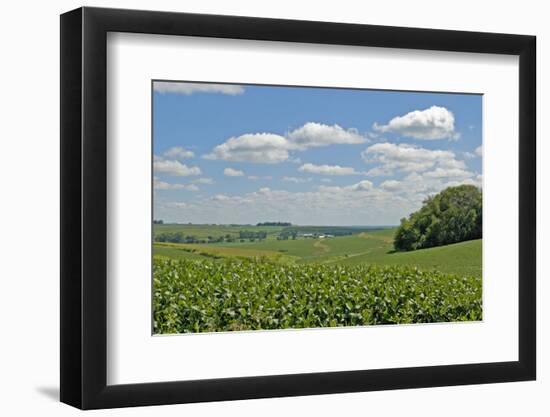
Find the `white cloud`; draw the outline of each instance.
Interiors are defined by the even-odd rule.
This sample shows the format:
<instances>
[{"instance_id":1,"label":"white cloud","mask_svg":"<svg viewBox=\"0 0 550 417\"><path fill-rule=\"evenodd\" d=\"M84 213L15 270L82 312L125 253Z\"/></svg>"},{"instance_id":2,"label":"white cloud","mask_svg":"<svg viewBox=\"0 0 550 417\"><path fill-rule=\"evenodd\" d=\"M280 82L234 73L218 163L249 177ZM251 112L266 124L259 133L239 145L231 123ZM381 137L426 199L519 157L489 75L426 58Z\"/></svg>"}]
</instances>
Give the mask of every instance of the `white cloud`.
<instances>
[{"instance_id":1,"label":"white cloud","mask_svg":"<svg viewBox=\"0 0 550 417\"><path fill-rule=\"evenodd\" d=\"M372 190L373 188L373 184L371 181L367 180L364 180L352 185L350 189L354 191L365 191Z\"/></svg>"},{"instance_id":2,"label":"white cloud","mask_svg":"<svg viewBox=\"0 0 550 417\"><path fill-rule=\"evenodd\" d=\"M474 152L475 152L475 154L481 157L482 157L483 153L483 149L481 144L480 146L477 147Z\"/></svg>"},{"instance_id":3,"label":"white cloud","mask_svg":"<svg viewBox=\"0 0 550 417\"><path fill-rule=\"evenodd\" d=\"M286 176L281 179L286 182L298 183L302 183L311 182L313 178L309 178L291 177Z\"/></svg>"},{"instance_id":4,"label":"white cloud","mask_svg":"<svg viewBox=\"0 0 550 417\"><path fill-rule=\"evenodd\" d=\"M234 177L238 177L243 176L245 175L243 171L234 169L227 167L229 168L225 168L223 172L225 176Z\"/></svg>"},{"instance_id":5,"label":"white cloud","mask_svg":"<svg viewBox=\"0 0 550 417\"><path fill-rule=\"evenodd\" d=\"M412 205L419 206L429 195L433 195L450 186L455 186L465 184L474 185L481 188L481 176L474 173L457 170L452 170L446 171L439 169L422 173L418 173L414 172L407 175L401 180L387 180L380 184L380 188L389 192L396 198L400 197L407 201Z\"/></svg>"},{"instance_id":6,"label":"white cloud","mask_svg":"<svg viewBox=\"0 0 550 417\"><path fill-rule=\"evenodd\" d=\"M421 173L412 172L400 180L387 180L377 187L371 181L365 180L341 186L331 186L321 185L315 190L294 192L263 187L256 191L243 194L218 194L212 197L197 198L190 201L183 214L175 210L161 208L155 214L158 218L197 223L254 223L271 219L278 219L304 225L311 224L354 224L358 225L397 224L401 218L420 208L425 198L447 187L462 184L481 185L481 176L452 180L445 178L430 178Z\"/></svg>"},{"instance_id":7,"label":"white cloud","mask_svg":"<svg viewBox=\"0 0 550 417\"><path fill-rule=\"evenodd\" d=\"M170 183L162 181L157 177L153 177L153 186L155 190L180 190L195 191L199 191L199 189L196 185L192 184L188 184Z\"/></svg>"},{"instance_id":8,"label":"white cloud","mask_svg":"<svg viewBox=\"0 0 550 417\"><path fill-rule=\"evenodd\" d=\"M322 182L327 183L331 183L332 181L332 179L328 178L323 178L319 180Z\"/></svg>"},{"instance_id":9,"label":"white cloud","mask_svg":"<svg viewBox=\"0 0 550 417\"><path fill-rule=\"evenodd\" d=\"M310 163L306 163L299 168L299 171L306 172L314 174L327 175L355 175L359 174L354 168L350 167L344 167L337 165L315 165Z\"/></svg>"},{"instance_id":10,"label":"white cloud","mask_svg":"<svg viewBox=\"0 0 550 417\"><path fill-rule=\"evenodd\" d=\"M291 147L302 150L312 147L319 147L337 144L361 144L367 142L367 139L358 133L357 129L345 129L335 123L333 126L313 122L309 122L300 127L290 132L286 135Z\"/></svg>"},{"instance_id":11,"label":"white cloud","mask_svg":"<svg viewBox=\"0 0 550 417\"><path fill-rule=\"evenodd\" d=\"M381 188L388 191L395 191L400 189L401 187L401 182L396 180L386 180L380 184L380 188Z\"/></svg>"},{"instance_id":12,"label":"white cloud","mask_svg":"<svg viewBox=\"0 0 550 417\"><path fill-rule=\"evenodd\" d=\"M218 194L213 197L212 196L212 200L217 201L225 201L230 200L230 197L223 194Z\"/></svg>"},{"instance_id":13,"label":"white cloud","mask_svg":"<svg viewBox=\"0 0 550 417\"><path fill-rule=\"evenodd\" d=\"M451 152L454 156L447 158L442 158L437 161L437 166L446 169L466 169L466 165L464 161L455 159L456 158L455 154Z\"/></svg>"},{"instance_id":14,"label":"white cloud","mask_svg":"<svg viewBox=\"0 0 550 417\"><path fill-rule=\"evenodd\" d=\"M388 122L388 124L382 125L375 123L372 128L378 132L387 133L395 133L401 135L423 140L452 139L458 139L459 135L455 130L454 122L455 122L453 113L444 107L434 106L424 110L415 110L404 115L395 117Z\"/></svg>"},{"instance_id":15,"label":"white cloud","mask_svg":"<svg viewBox=\"0 0 550 417\"><path fill-rule=\"evenodd\" d=\"M218 93L228 95L239 95L244 93L244 89L241 85L222 84L200 83L176 82L171 82L155 81L153 87L155 92L162 93L173 93L186 95L190 95L196 93Z\"/></svg>"},{"instance_id":16,"label":"white cloud","mask_svg":"<svg viewBox=\"0 0 550 417\"><path fill-rule=\"evenodd\" d=\"M317 190L294 192L263 187L254 192L238 195L220 194L210 198L209 203L193 202L197 209L186 212L187 218L193 214L209 223L210 219L223 218L225 222L245 223L263 221L270 218L292 221L297 224L315 224L322 218L321 224L391 224L394 218L396 224L399 219L408 213L409 208L401 198L395 198L389 193L377 189L367 180L345 186L319 186Z\"/></svg>"},{"instance_id":17,"label":"white cloud","mask_svg":"<svg viewBox=\"0 0 550 417\"><path fill-rule=\"evenodd\" d=\"M288 147L288 141L283 137L279 135L268 133L255 133L253 134L246 134L236 137L232 137L224 143L218 145L208 154L203 157L207 159L241 162L268 163L268 164L279 163L285 161L289 158Z\"/></svg>"},{"instance_id":18,"label":"white cloud","mask_svg":"<svg viewBox=\"0 0 550 417\"><path fill-rule=\"evenodd\" d=\"M379 165L369 170L366 174L371 176L390 175L396 172L423 172L432 169L437 166L447 169L464 169L465 165L463 161L457 160L455 155L452 151L440 150L431 150L420 147L407 144L395 144L386 142L372 145L360 154L366 163L377 163Z\"/></svg>"},{"instance_id":19,"label":"white cloud","mask_svg":"<svg viewBox=\"0 0 550 417\"><path fill-rule=\"evenodd\" d=\"M272 133L247 133L236 137L232 137L223 143L217 146L209 153L203 156L207 159L240 162L266 163L271 164L285 162L301 163L300 158L291 158L289 151L303 151L309 148L340 144L361 144L369 141L354 129L345 129L337 125L331 126L312 122L308 122L299 128L292 131L283 136Z\"/></svg>"},{"instance_id":20,"label":"white cloud","mask_svg":"<svg viewBox=\"0 0 550 417\"><path fill-rule=\"evenodd\" d=\"M477 187L482 188L482 175L479 174L472 178L467 178L462 180L458 180L450 181L445 184L445 187L461 185L465 184L469 185L473 185Z\"/></svg>"},{"instance_id":21,"label":"white cloud","mask_svg":"<svg viewBox=\"0 0 550 417\"><path fill-rule=\"evenodd\" d=\"M379 192L375 188L372 182L368 180L362 180L360 182L345 186L326 186L322 185L317 188L323 192L335 193L354 192L368 192L372 194L372 192Z\"/></svg>"},{"instance_id":22,"label":"white cloud","mask_svg":"<svg viewBox=\"0 0 550 417\"><path fill-rule=\"evenodd\" d=\"M424 173L424 178L444 178L463 179L473 177L474 173L463 169L455 168L445 169L438 166L435 170Z\"/></svg>"},{"instance_id":23,"label":"white cloud","mask_svg":"<svg viewBox=\"0 0 550 417\"><path fill-rule=\"evenodd\" d=\"M170 159L182 160L183 159L193 158L195 154L191 151L184 148L180 146L176 146L169 149L163 153L163 156Z\"/></svg>"},{"instance_id":24,"label":"white cloud","mask_svg":"<svg viewBox=\"0 0 550 417\"><path fill-rule=\"evenodd\" d=\"M176 160L168 160L155 156L153 164L154 172L157 173L161 173L174 176L194 176L201 175L201 169L195 166L193 167L189 167Z\"/></svg>"}]
</instances>

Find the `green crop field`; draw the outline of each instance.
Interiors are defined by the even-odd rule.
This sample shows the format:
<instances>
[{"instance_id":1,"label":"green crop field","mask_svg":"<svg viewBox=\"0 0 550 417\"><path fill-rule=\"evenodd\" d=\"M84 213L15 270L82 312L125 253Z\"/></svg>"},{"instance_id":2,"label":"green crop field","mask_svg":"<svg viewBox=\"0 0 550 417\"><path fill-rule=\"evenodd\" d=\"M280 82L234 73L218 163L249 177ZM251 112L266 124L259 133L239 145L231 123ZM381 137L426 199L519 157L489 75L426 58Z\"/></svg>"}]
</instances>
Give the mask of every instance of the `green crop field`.
<instances>
[{"instance_id":1,"label":"green crop field","mask_svg":"<svg viewBox=\"0 0 550 417\"><path fill-rule=\"evenodd\" d=\"M403 266L341 265L286 265L257 260L229 258L219 262L204 260L180 260L158 257L154 259L154 333L174 333L345 326L380 324L426 323L477 320L482 320L481 291L481 279L476 277L464 277L436 272L423 272L415 268Z\"/></svg>"},{"instance_id":2,"label":"green crop field","mask_svg":"<svg viewBox=\"0 0 550 417\"><path fill-rule=\"evenodd\" d=\"M382 324L397 323L422 323L443 321L481 320L482 239L406 252L395 252L392 247L396 228L332 228L342 234L328 236L330 227L297 227L265 226L169 225L154 225L155 236L165 233L179 233L196 236L200 239L217 238L211 243L180 243L154 242L154 333L173 333ZM239 239L239 233L266 231L262 239ZM289 229L297 232L293 239L288 233Z\"/></svg>"}]
</instances>

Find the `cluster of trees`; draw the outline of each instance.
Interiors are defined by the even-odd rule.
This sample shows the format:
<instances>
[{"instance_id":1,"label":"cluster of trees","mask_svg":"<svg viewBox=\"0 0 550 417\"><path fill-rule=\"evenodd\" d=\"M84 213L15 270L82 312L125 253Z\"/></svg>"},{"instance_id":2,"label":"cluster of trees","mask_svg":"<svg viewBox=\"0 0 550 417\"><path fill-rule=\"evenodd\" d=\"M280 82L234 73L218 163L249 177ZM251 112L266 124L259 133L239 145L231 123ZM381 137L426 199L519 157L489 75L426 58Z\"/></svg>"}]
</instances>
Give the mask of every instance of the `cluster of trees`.
<instances>
[{"instance_id":1,"label":"cluster of trees","mask_svg":"<svg viewBox=\"0 0 550 417\"><path fill-rule=\"evenodd\" d=\"M155 241L159 242L180 243L206 243L206 241L198 239L196 236L190 235L185 235L181 232L166 232L155 235Z\"/></svg>"},{"instance_id":2,"label":"cluster of trees","mask_svg":"<svg viewBox=\"0 0 550 417\"><path fill-rule=\"evenodd\" d=\"M289 222L260 222L262 223L257 223L257 226L289 226L293 225Z\"/></svg>"},{"instance_id":3,"label":"cluster of trees","mask_svg":"<svg viewBox=\"0 0 550 417\"><path fill-rule=\"evenodd\" d=\"M199 238L194 235L186 235L181 232L166 232L160 233L155 236L155 241L159 242L178 243L202 244L215 243L224 243L222 242L232 243L237 241L244 242L246 240L253 242L256 240L264 240L267 236L267 232L263 231L256 232L250 231L239 231L239 236L229 234L217 236L207 236L207 238Z\"/></svg>"},{"instance_id":4,"label":"cluster of trees","mask_svg":"<svg viewBox=\"0 0 550 417\"><path fill-rule=\"evenodd\" d=\"M153 224L164 224L164 221L160 219L158 220L153 220Z\"/></svg>"},{"instance_id":5,"label":"cluster of trees","mask_svg":"<svg viewBox=\"0 0 550 417\"><path fill-rule=\"evenodd\" d=\"M402 219L394 239L394 249L402 251L406 251L443 245L482 238L482 193L480 189L470 184L447 188L436 195L425 200L421 209L413 213L407 218Z\"/></svg>"},{"instance_id":6,"label":"cluster of trees","mask_svg":"<svg viewBox=\"0 0 550 417\"><path fill-rule=\"evenodd\" d=\"M206 239L202 238L199 238L194 235L185 235L181 232L166 232L155 235L155 241L160 242L179 243L202 244L211 243L234 242L236 241L236 238L228 234L229 235L214 237L210 236Z\"/></svg>"}]
</instances>

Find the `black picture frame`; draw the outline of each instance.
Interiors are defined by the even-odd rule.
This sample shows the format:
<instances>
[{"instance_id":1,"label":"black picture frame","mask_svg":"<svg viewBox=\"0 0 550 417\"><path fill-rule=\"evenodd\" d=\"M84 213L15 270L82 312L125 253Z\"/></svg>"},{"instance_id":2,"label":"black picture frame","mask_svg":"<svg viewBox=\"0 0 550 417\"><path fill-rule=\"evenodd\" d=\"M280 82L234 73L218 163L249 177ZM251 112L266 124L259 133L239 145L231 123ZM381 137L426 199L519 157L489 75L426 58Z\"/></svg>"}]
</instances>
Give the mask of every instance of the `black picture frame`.
<instances>
[{"instance_id":1,"label":"black picture frame","mask_svg":"<svg viewBox=\"0 0 550 417\"><path fill-rule=\"evenodd\" d=\"M536 39L532 36L288 20L162 12L93 8L85 7L61 14L61 312L61 401L82 409L90 409L335 393L533 380L536 376ZM108 32L120 32L328 44L514 55L519 56L519 291L519 361L506 362L264 376L107 386L107 276L106 272L107 216L107 180L106 41Z\"/></svg>"}]
</instances>

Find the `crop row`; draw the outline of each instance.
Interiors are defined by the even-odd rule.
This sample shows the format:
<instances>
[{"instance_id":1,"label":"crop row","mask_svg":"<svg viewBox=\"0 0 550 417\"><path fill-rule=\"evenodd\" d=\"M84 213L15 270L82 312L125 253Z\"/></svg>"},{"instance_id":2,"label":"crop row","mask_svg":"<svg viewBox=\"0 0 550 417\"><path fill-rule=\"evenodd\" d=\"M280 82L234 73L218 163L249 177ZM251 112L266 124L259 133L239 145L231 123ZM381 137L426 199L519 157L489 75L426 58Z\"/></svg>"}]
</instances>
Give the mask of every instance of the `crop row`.
<instances>
[{"instance_id":1,"label":"crop row","mask_svg":"<svg viewBox=\"0 0 550 417\"><path fill-rule=\"evenodd\" d=\"M295 265L282 265L260 260L230 259L219 262L204 260L176 260L155 256L153 263L154 289L154 332L158 334L246 330L325 327L389 324L424 323L482 320L482 287L480 278L421 271L411 267L396 266L307 264Z\"/></svg>"}]
</instances>

